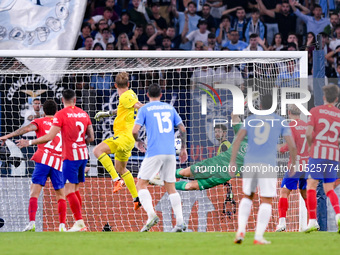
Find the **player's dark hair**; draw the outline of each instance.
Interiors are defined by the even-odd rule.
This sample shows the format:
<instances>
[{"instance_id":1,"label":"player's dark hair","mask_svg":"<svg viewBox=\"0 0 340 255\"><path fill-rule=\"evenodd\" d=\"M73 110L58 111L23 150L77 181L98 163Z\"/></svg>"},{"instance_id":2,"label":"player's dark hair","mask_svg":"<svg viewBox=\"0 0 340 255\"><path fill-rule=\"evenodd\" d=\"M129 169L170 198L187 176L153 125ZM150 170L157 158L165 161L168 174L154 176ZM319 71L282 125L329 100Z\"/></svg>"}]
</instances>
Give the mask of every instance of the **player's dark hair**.
<instances>
[{"instance_id":1,"label":"player's dark hair","mask_svg":"<svg viewBox=\"0 0 340 255\"><path fill-rule=\"evenodd\" d=\"M255 33L251 34L249 37L250 39L255 38L257 38L259 36Z\"/></svg>"},{"instance_id":2,"label":"player's dark hair","mask_svg":"<svg viewBox=\"0 0 340 255\"><path fill-rule=\"evenodd\" d=\"M43 110L46 115L53 116L57 111L57 105L55 101L50 99L49 99L45 101L43 105Z\"/></svg>"},{"instance_id":3,"label":"player's dark hair","mask_svg":"<svg viewBox=\"0 0 340 255\"><path fill-rule=\"evenodd\" d=\"M324 86L322 89L325 97L328 103L333 103L338 98L339 94L339 88L338 86L333 84L331 84Z\"/></svg>"},{"instance_id":4,"label":"player's dark hair","mask_svg":"<svg viewBox=\"0 0 340 255\"><path fill-rule=\"evenodd\" d=\"M76 96L75 91L74 91L70 89L65 89L62 94L62 95L64 99L64 100L69 101L71 100Z\"/></svg>"},{"instance_id":5,"label":"player's dark hair","mask_svg":"<svg viewBox=\"0 0 340 255\"><path fill-rule=\"evenodd\" d=\"M159 85L155 83L154 83L150 85L148 89L149 98L150 97L155 98L158 98L161 94L161 89Z\"/></svg>"},{"instance_id":6,"label":"player's dark hair","mask_svg":"<svg viewBox=\"0 0 340 255\"><path fill-rule=\"evenodd\" d=\"M224 131L227 131L227 127L225 125L221 124L216 124L214 127L214 129L220 129Z\"/></svg>"},{"instance_id":7,"label":"player's dark hair","mask_svg":"<svg viewBox=\"0 0 340 255\"><path fill-rule=\"evenodd\" d=\"M266 94L262 96L261 99L261 104L262 110L267 110L271 108L273 103L272 96L272 94Z\"/></svg>"}]
</instances>

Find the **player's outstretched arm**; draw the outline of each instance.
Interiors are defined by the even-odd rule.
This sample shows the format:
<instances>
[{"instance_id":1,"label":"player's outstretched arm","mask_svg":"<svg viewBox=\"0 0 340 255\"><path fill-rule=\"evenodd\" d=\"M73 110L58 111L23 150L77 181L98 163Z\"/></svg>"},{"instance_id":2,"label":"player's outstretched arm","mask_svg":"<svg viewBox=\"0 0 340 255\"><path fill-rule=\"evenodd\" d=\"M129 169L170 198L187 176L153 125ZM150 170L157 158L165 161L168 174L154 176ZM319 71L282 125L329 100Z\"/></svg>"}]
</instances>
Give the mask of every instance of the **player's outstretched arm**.
<instances>
[{"instance_id":1,"label":"player's outstretched arm","mask_svg":"<svg viewBox=\"0 0 340 255\"><path fill-rule=\"evenodd\" d=\"M289 168L290 170L289 175L292 176L294 175L295 171L296 161L297 149L293 137L289 135L290 136L284 136L284 138L287 144L289 150L291 161L291 166Z\"/></svg>"},{"instance_id":2,"label":"player's outstretched arm","mask_svg":"<svg viewBox=\"0 0 340 255\"><path fill-rule=\"evenodd\" d=\"M93 140L94 142L94 132L93 127L92 125L88 125L87 128L86 133L86 137L85 141L87 145L88 144L92 142Z\"/></svg>"},{"instance_id":3,"label":"player's outstretched arm","mask_svg":"<svg viewBox=\"0 0 340 255\"><path fill-rule=\"evenodd\" d=\"M19 148L27 147L31 145L42 144L47 142L50 141L55 138L56 135L60 132L61 128L56 126L52 126L48 133L45 135L36 139L30 140L20 139L22 140L17 140L16 143Z\"/></svg>"},{"instance_id":4,"label":"player's outstretched arm","mask_svg":"<svg viewBox=\"0 0 340 255\"><path fill-rule=\"evenodd\" d=\"M185 126L182 123L177 126L179 130L180 134L181 144L181 150L179 155L180 163L183 163L187 161L188 157L187 150L187 145L186 147L187 141L187 134Z\"/></svg>"},{"instance_id":5,"label":"player's outstretched arm","mask_svg":"<svg viewBox=\"0 0 340 255\"><path fill-rule=\"evenodd\" d=\"M135 109L139 109L143 106L145 105L143 104L138 101L134 106Z\"/></svg>"},{"instance_id":6,"label":"player's outstretched arm","mask_svg":"<svg viewBox=\"0 0 340 255\"><path fill-rule=\"evenodd\" d=\"M117 114L117 109L115 110L105 111L101 111L97 112L94 118L97 121L101 120L103 118L114 116Z\"/></svg>"},{"instance_id":7,"label":"player's outstretched arm","mask_svg":"<svg viewBox=\"0 0 340 255\"><path fill-rule=\"evenodd\" d=\"M240 123L241 121L240 117L238 116L240 115L235 115L232 111L231 115L232 125L235 125Z\"/></svg>"},{"instance_id":8,"label":"player's outstretched arm","mask_svg":"<svg viewBox=\"0 0 340 255\"><path fill-rule=\"evenodd\" d=\"M29 124L29 125L22 127L18 129L11 133L1 137L0 138L1 146L2 144L3 146L7 139L17 136L25 134L32 131L36 131L37 130L37 126L33 124Z\"/></svg>"},{"instance_id":9,"label":"player's outstretched arm","mask_svg":"<svg viewBox=\"0 0 340 255\"><path fill-rule=\"evenodd\" d=\"M135 124L132 131L133 136L136 142L136 146L141 152L145 153L146 151L145 146L146 148L144 141L140 140L138 136L139 135L139 131L141 127L139 124Z\"/></svg>"}]
</instances>

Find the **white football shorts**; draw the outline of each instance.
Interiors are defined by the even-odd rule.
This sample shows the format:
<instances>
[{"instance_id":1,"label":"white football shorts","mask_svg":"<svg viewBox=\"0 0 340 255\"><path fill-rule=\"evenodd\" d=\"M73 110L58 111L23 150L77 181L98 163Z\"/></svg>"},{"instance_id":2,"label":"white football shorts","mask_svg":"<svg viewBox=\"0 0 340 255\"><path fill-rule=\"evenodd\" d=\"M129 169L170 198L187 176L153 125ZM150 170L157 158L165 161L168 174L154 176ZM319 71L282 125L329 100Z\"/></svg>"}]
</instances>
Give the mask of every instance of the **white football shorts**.
<instances>
[{"instance_id":1,"label":"white football shorts","mask_svg":"<svg viewBox=\"0 0 340 255\"><path fill-rule=\"evenodd\" d=\"M176 159L175 155L158 155L147 158L145 158L142 163L139 171L138 176L139 179L148 180L152 180L159 171L160 177L160 179L166 182L173 183L171 182L176 182L176 176L175 178L176 170Z\"/></svg>"},{"instance_id":2,"label":"white football shorts","mask_svg":"<svg viewBox=\"0 0 340 255\"><path fill-rule=\"evenodd\" d=\"M245 170L243 171L242 176L243 177L242 182L243 194L250 196L252 192L255 194L257 186L259 189L259 197L276 197L277 183L277 173L273 172L268 172L268 169L270 169L269 165L265 164L245 164L244 167Z\"/></svg>"}]
</instances>

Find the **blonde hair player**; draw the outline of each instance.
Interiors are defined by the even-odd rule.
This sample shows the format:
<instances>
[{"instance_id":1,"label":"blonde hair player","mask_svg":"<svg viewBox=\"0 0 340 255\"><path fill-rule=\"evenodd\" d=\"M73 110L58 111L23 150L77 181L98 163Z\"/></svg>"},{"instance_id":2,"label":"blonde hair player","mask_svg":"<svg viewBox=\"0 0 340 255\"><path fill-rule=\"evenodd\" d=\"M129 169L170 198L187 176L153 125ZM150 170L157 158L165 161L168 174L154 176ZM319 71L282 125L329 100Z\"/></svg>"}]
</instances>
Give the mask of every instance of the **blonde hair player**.
<instances>
[{"instance_id":1,"label":"blonde hair player","mask_svg":"<svg viewBox=\"0 0 340 255\"><path fill-rule=\"evenodd\" d=\"M112 116L116 116L113 128L114 136L103 141L94 148L93 153L98 159L111 176L114 182L114 188L113 193L115 193L122 189L124 182L133 197L134 203L134 210L137 210L141 206L133 177L130 171L126 168L128 159L131 155L131 151L134 147L135 141L132 135L132 131L137 113L138 109L144 105L139 102L137 96L133 90L129 89L129 74L125 72L121 72L116 77L115 86L119 95L119 104L117 109L110 111L100 111L95 116L95 120L99 121L103 118ZM115 154L115 164L113 165L112 161L108 154ZM118 176L118 172L122 179Z\"/></svg>"}]
</instances>

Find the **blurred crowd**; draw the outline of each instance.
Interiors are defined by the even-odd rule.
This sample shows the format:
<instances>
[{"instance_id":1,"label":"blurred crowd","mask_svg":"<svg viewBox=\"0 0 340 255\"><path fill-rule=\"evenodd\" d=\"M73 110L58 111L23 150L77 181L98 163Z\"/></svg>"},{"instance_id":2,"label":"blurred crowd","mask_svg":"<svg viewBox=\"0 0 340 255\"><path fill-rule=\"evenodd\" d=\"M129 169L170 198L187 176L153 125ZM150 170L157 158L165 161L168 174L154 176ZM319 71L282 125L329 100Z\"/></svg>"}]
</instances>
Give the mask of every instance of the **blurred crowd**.
<instances>
[{"instance_id":1,"label":"blurred crowd","mask_svg":"<svg viewBox=\"0 0 340 255\"><path fill-rule=\"evenodd\" d=\"M136 0L88 0L88 4L84 19L75 48L77 50L204 50L217 51L221 50L240 51L280 51L284 50L301 51L308 51L309 61L309 72L312 72L312 58L317 42L317 35L322 35L322 43L321 47L325 52L326 76L335 78L339 76L337 58L340 51L340 26L339 17L340 1L335 0L214 0L177 1L173 0L150 0L146 1Z\"/></svg>"}]
</instances>

